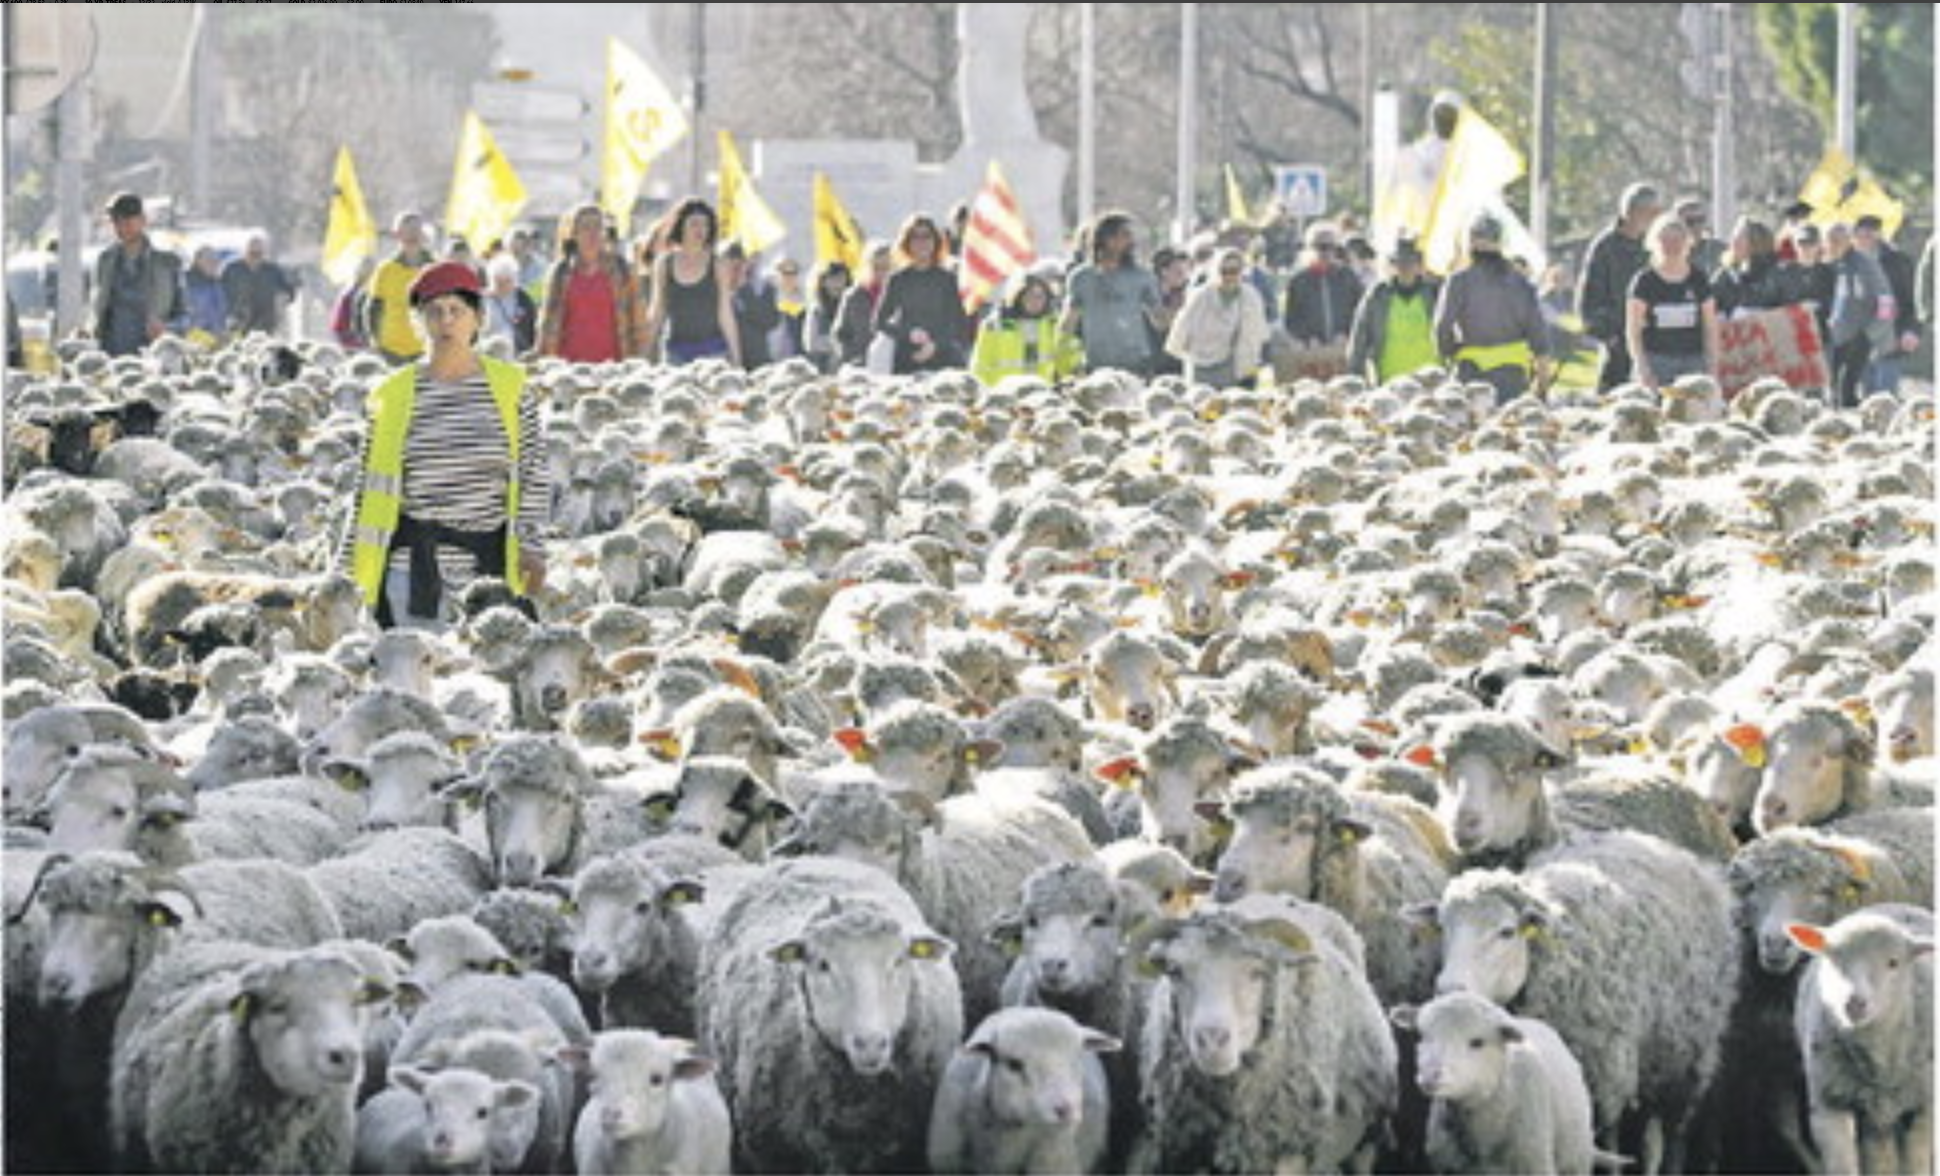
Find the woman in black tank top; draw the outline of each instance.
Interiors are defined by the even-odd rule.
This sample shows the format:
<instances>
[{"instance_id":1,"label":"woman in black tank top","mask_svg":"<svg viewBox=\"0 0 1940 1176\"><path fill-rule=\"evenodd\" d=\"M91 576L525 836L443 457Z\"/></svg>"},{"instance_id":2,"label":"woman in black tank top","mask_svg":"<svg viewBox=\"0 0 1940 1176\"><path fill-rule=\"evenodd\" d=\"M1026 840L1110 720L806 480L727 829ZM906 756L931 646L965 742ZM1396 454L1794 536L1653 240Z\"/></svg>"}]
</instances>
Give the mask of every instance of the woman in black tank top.
<instances>
[{"instance_id":1,"label":"woman in black tank top","mask_svg":"<svg viewBox=\"0 0 1940 1176\"><path fill-rule=\"evenodd\" d=\"M704 200L691 196L676 208L672 217L672 247L654 263L653 294L648 314L648 336L651 347L659 347L664 361L675 366L711 357L725 357L731 365L740 366L740 346L729 293L717 276L713 245L719 228L715 212Z\"/></svg>"}]
</instances>

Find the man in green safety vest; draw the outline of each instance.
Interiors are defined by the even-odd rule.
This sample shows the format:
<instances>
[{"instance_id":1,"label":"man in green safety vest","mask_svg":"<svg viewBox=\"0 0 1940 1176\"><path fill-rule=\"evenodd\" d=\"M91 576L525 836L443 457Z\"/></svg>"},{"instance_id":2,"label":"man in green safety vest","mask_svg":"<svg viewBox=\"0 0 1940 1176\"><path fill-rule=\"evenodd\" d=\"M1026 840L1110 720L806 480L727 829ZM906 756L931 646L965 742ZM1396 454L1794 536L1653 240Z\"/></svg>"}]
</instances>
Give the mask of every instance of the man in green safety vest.
<instances>
[{"instance_id":1,"label":"man in green safety vest","mask_svg":"<svg viewBox=\"0 0 1940 1176\"><path fill-rule=\"evenodd\" d=\"M1433 317L1442 284L1425 270L1423 254L1414 238L1404 235L1398 239L1390 255L1391 276L1373 285L1357 309L1349 338L1348 373L1363 376L1378 384L1440 364L1441 358L1433 333Z\"/></svg>"}]
</instances>

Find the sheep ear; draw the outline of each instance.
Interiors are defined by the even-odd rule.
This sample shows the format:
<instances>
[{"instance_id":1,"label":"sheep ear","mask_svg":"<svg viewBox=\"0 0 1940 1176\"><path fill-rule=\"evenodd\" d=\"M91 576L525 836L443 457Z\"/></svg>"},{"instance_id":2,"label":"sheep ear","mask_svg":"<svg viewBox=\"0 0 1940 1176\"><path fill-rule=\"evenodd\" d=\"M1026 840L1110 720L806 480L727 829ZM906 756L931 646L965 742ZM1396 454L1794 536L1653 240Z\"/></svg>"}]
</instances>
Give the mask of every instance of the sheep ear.
<instances>
[{"instance_id":1,"label":"sheep ear","mask_svg":"<svg viewBox=\"0 0 1940 1176\"><path fill-rule=\"evenodd\" d=\"M1335 838L1340 844L1351 845L1365 841L1372 836L1372 827L1367 822L1352 818L1340 818L1333 823Z\"/></svg>"},{"instance_id":2,"label":"sheep ear","mask_svg":"<svg viewBox=\"0 0 1940 1176\"><path fill-rule=\"evenodd\" d=\"M676 1062L673 1068L673 1075L676 1080L690 1080L704 1078L715 1072L715 1061L711 1058L699 1055L689 1055Z\"/></svg>"},{"instance_id":3,"label":"sheep ear","mask_svg":"<svg viewBox=\"0 0 1940 1176\"><path fill-rule=\"evenodd\" d=\"M366 790L371 783L367 761L344 758L333 758L323 762L320 769L324 776L346 790L354 792Z\"/></svg>"},{"instance_id":4,"label":"sheep ear","mask_svg":"<svg viewBox=\"0 0 1940 1176\"><path fill-rule=\"evenodd\" d=\"M1082 1046L1086 1051L1096 1053L1117 1053L1124 1047L1120 1039L1095 1030L1085 1029L1082 1034Z\"/></svg>"},{"instance_id":5,"label":"sheep ear","mask_svg":"<svg viewBox=\"0 0 1940 1176\"><path fill-rule=\"evenodd\" d=\"M506 1080L497 1085L495 1092L495 1102L498 1107L510 1109L518 1109L534 1104L539 1098L538 1088L532 1084L521 1080Z\"/></svg>"},{"instance_id":6,"label":"sheep ear","mask_svg":"<svg viewBox=\"0 0 1940 1176\"><path fill-rule=\"evenodd\" d=\"M778 824L792 820L798 815L792 805L778 798L770 798L763 806L761 812L761 819Z\"/></svg>"},{"instance_id":7,"label":"sheep ear","mask_svg":"<svg viewBox=\"0 0 1940 1176\"><path fill-rule=\"evenodd\" d=\"M655 757L668 762L678 761L681 755L682 747L680 741L671 730L662 728L642 733L638 738L641 743L646 745Z\"/></svg>"},{"instance_id":8,"label":"sheep ear","mask_svg":"<svg viewBox=\"0 0 1940 1176\"><path fill-rule=\"evenodd\" d=\"M658 825L663 825L672 820L678 803L678 794L671 792L656 792L645 797L642 803L643 810L648 819Z\"/></svg>"},{"instance_id":9,"label":"sheep ear","mask_svg":"<svg viewBox=\"0 0 1940 1176\"><path fill-rule=\"evenodd\" d=\"M1536 753L1533 760L1535 767L1540 770L1552 770L1564 767L1569 763L1568 757L1552 748L1543 745Z\"/></svg>"},{"instance_id":10,"label":"sheep ear","mask_svg":"<svg viewBox=\"0 0 1940 1176\"><path fill-rule=\"evenodd\" d=\"M442 801L462 803L470 807L476 807L480 802L485 790L485 781L482 776L472 775L456 778L445 784L436 794Z\"/></svg>"},{"instance_id":11,"label":"sheep ear","mask_svg":"<svg viewBox=\"0 0 1940 1176\"><path fill-rule=\"evenodd\" d=\"M1193 811L1198 818L1214 826L1228 826L1232 824L1229 803L1219 800L1204 800L1193 803Z\"/></svg>"},{"instance_id":12,"label":"sheep ear","mask_svg":"<svg viewBox=\"0 0 1940 1176\"><path fill-rule=\"evenodd\" d=\"M195 817L197 809L193 797L169 793L158 793L143 801L141 808L141 827L147 829L169 829L182 821Z\"/></svg>"},{"instance_id":13,"label":"sheep ear","mask_svg":"<svg viewBox=\"0 0 1940 1176\"><path fill-rule=\"evenodd\" d=\"M1013 910L1000 915L993 920L985 934L986 941L1000 947L1007 958L1014 958L1020 954L1023 946L1023 918L1020 912Z\"/></svg>"},{"instance_id":14,"label":"sheep ear","mask_svg":"<svg viewBox=\"0 0 1940 1176\"><path fill-rule=\"evenodd\" d=\"M1807 924L1791 923L1784 927L1789 938L1802 950L1810 954L1817 955L1824 951L1827 943L1824 929Z\"/></svg>"},{"instance_id":15,"label":"sheep ear","mask_svg":"<svg viewBox=\"0 0 1940 1176\"><path fill-rule=\"evenodd\" d=\"M1417 744L1403 752L1400 758L1415 766L1428 769L1438 769L1443 766L1439 756L1431 744Z\"/></svg>"},{"instance_id":16,"label":"sheep ear","mask_svg":"<svg viewBox=\"0 0 1940 1176\"><path fill-rule=\"evenodd\" d=\"M1094 774L1102 780L1115 786L1127 788L1135 786L1142 772L1138 758L1134 756L1122 756L1101 764L1094 770Z\"/></svg>"},{"instance_id":17,"label":"sheep ear","mask_svg":"<svg viewBox=\"0 0 1940 1176\"><path fill-rule=\"evenodd\" d=\"M1304 956L1313 952L1312 939L1305 930L1291 921L1276 918L1251 921L1247 926L1249 933L1261 936L1286 948L1297 956Z\"/></svg>"},{"instance_id":18,"label":"sheep ear","mask_svg":"<svg viewBox=\"0 0 1940 1176\"><path fill-rule=\"evenodd\" d=\"M172 928L180 926L185 916L164 901L150 901L139 904L136 909L147 925L158 928Z\"/></svg>"},{"instance_id":19,"label":"sheep ear","mask_svg":"<svg viewBox=\"0 0 1940 1176\"><path fill-rule=\"evenodd\" d=\"M907 951L909 958L922 961L945 960L954 952L954 944L949 940L935 936L916 936L909 941Z\"/></svg>"},{"instance_id":20,"label":"sheep ear","mask_svg":"<svg viewBox=\"0 0 1940 1176\"><path fill-rule=\"evenodd\" d=\"M1388 1016L1391 1023L1396 1027L1405 1031L1412 1032L1418 1031L1419 1007L1409 1004L1399 1004L1390 1009Z\"/></svg>"},{"instance_id":21,"label":"sheep ear","mask_svg":"<svg viewBox=\"0 0 1940 1176\"><path fill-rule=\"evenodd\" d=\"M385 948L406 963L415 963L415 954L406 935L400 934L391 937L385 944Z\"/></svg>"},{"instance_id":22,"label":"sheep ear","mask_svg":"<svg viewBox=\"0 0 1940 1176\"><path fill-rule=\"evenodd\" d=\"M770 959L783 964L798 964L806 959L807 951L805 942L798 938L787 940L774 946L767 953Z\"/></svg>"},{"instance_id":23,"label":"sheep ear","mask_svg":"<svg viewBox=\"0 0 1940 1176\"><path fill-rule=\"evenodd\" d=\"M569 1069L578 1072L583 1072L591 1067L591 1050L587 1045L567 1044L556 1048L551 1055L554 1060Z\"/></svg>"},{"instance_id":24,"label":"sheep ear","mask_svg":"<svg viewBox=\"0 0 1940 1176\"><path fill-rule=\"evenodd\" d=\"M702 902L704 895L704 888L700 882L689 879L681 879L673 882L663 889L659 897L661 906L665 909Z\"/></svg>"},{"instance_id":25,"label":"sheep ear","mask_svg":"<svg viewBox=\"0 0 1940 1176\"><path fill-rule=\"evenodd\" d=\"M1439 908L1436 902L1418 902L1404 905L1400 909L1400 913L1404 920L1415 926L1419 934L1425 937L1439 934Z\"/></svg>"},{"instance_id":26,"label":"sheep ear","mask_svg":"<svg viewBox=\"0 0 1940 1176\"><path fill-rule=\"evenodd\" d=\"M875 750L865 731L856 727L845 727L834 732L832 737L847 753L854 762L867 763L875 758Z\"/></svg>"},{"instance_id":27,"label":"sheep ear","mask_svg":"<svg viewBox=\"0 0 1940 1176\"><path fill-rule=\"evenodd\" d=\"M523 972L517 961L508 956L493 959L488 965L486 970L488 974L504 976L518 976Z\"/></svg>"},{"instance_id":28,"label":"sheep ear","mask_svg":"<svg viewBox=\"0 0 1940 1176\"><path fill-rule=\"evenodd\" d=\"M1525 1041L1525 1035L1520 1027L1512 1023L1505 1023L1498 1026L1498 1034L1503 1042L1509 1044L1516 1044Z\"/></svg>"},{"instance_id":29,"label":"sheep ear","mask_svg":"<svg viewBox=\"0 0 1940 1176\"><path fill-rule=\"evenodd\" d=\"M388 1079L391 1084L415 1094L422 1094L430 1078L430 1074L414 1066L393 1066L388 1073Z\"/></svg>"},{"instance_id":30,"label":"sheep ear","mask_svg":"<svg viewBox=\"0 0 1940 1176\"><path fill-rule=\"evenodd\" d=\"M241 992L232 998L228 1006L230 1014L240 1022L246 1024L251 1016L253 1008L253 999L251 994L247 992Z\"/></svg>"},{"instance_id":31,"label":"sheep ear","mask_svg":"<svg viewBox=\"0 0 1940 1176\"><path fill-rule=\"evenodd\" d=\"M963 758L966 765L977 767L996 763L1001 757L1006 747L1001 740L985 738L971 740L964 745Z\"/></svg>"}]
</instances>

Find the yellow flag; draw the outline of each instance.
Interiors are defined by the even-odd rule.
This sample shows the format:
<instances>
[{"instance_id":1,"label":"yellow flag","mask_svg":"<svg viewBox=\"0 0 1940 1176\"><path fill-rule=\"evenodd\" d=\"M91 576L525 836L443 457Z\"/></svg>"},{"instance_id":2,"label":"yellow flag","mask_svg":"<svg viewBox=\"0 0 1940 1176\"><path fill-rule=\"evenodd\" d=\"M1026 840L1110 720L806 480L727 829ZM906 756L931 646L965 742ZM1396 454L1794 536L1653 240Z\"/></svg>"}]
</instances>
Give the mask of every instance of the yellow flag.
<instances>
[{"instance_id":1,"label":"yellow flag","mask_svg":"<svg viewBox=\"0 0 1940 1176\"><path fill-rule=\"evenodd\" d=\"M366 206L347 146L340 146L334 165L331 197L321 258L321 267L328 278L338 286L354 281L360 261L376 253L377 229Z\"/></svg>"},{"instance_id":2,"label":"yellow flag","mask_svg":"<svg viewBox=\"0 0 1940 1176\"><path fill-rule=\"evenodd\" d=\"M814 229L817 266L836 260L848 268L852 276L859 273L862 265L864 245L863 235L856 221L836 195L827 176L817 171L814 176L813 190Z\"/></svg>"},{"instance_id":3,"label":"yellow flag","mask_svg":"<svg viewBox=\"0 0 1940 1176\"><path fill-rule=\"evenodd\" d=\"M1823 225L1838 222L1850 223L1865 215L1871 214L1880 217L1882 236L1891 239L1905 218L1903 204L1888 195L1874 179L1864 173L1836 147L1829 148L1820 165L1807 180L1800 192L1798 199L1813 206L1812 223Z\"/></svg>"},{"instance_id":4,"label":"yellow flag","mask_svg":"<svg viewBox=\"0 0 1940 1176\"><path fill-rule=\"evenodd\" d=\"M666 84L635 53L617 38L609 36L604 115L605 121L601 190L602 204L623 237L628 232L632 207L649 164L686 136L691 128L680 104Z\"/></svg>"},{"instance_id":5,"label":"yellow flag","mask_svg":"<svg viewBox=\"0 0 1940 1176\"><path fill-rule=\"evenodd\" d=\"M1224 166L1225 189L1228 220L1237 225L1252 226L1254 221L1233 166L1229 163Z\"/></svg>"},{"instance_id":6,"label":"yellow flag","mask_svg":"<svg viewBox=\"0 0 1940 1176\"><path fill-rule=\"evenodd\" d=\"M1446 275L1464 251L1467 229L1480 213L1500 206L1503 188L1525 173L1525 160L1503 135L1472 108L1462 107L1440 170L1421 243L1427 269Z\"/></svg>"},{"instance_id":7,"label":"yellow flag","mask_svg":"<svg viewBox=\"0 0 1940 1176\"><path fill-rule=\"evenodd\" d=\"M503 238L528 200L525 188L477 114L468 110L462 127L446 217L446 233L464 237L476 253L481 255L491 242Z\"/></svg>"},{"instance_id":8,"label":"yellow flag","mask_svg":"<svg viewBox=\"0 0 1940 1176\"><path fill-rule=\"evenodd\" d=\"M730 133L721 129L718 133L719 162L718 181L718 202L719 235L722 240L738 240L749 254L763 252L786 237L786 227L757 191L743 165Z\"/></svg>"}]
</instances>

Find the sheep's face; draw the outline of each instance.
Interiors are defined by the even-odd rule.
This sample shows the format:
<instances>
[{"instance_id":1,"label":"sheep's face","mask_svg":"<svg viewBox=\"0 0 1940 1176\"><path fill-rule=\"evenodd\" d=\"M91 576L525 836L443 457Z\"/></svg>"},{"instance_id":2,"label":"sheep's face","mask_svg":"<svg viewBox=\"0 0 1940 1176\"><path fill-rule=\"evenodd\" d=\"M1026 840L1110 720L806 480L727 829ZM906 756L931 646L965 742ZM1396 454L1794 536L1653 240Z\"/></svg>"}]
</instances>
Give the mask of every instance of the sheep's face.
<instances>
[{"instance_id":1,"label":"sheep's face","mask_svg":"<svg viewBox=\"0 0 1940 1176\"><path fill-rule=\"evenodd\" d=\"M226 724L218 728L203 756L184 777L198 791L291 773L298 770L299 748L293 736L269 722L253 721L246 723Z\"/></svg>"},{"instance_id":2,"label":"sheep's face","mask_svg":"<svg viewBox=\"0 0 1940 1176\"><path fill-rule=\"evenodd\" d=\"M1092 900L1027 905L1022 915L1021 954L1040 992L1056 997L1073 997L1098 993L1116 977L1122 937L1119 905L1114 889L1105 884L1098 893L1071 898Z\"/></svg>"},{"instance_id":3,"label":"sheep's face","mask_svg":"<svg viewBox=\"0 0 1940 1176\"><path fill-rule=\"evenodd\" d=\"M1580 593L1552 593L1540 598L1535 607L1535 622L1538 635L1548 645L1558 644L1567 637L1590 628L1596 623L1597 605L1594 596L1585 591Z\"/></svg>"},{"instance_id":4,"label":"sheep's face","mask_svg":"<svg viewBox=\"0 0 1940 1176\"><path fill-rule=\"evenodd\" d=\"M437 665L436 650L421 635L409 630L393 630L377 638L371 649L372 684L425 698L430 698Z\"/></svg>"},{"instance_id":5,"label":"sheep's face","mask_svg":"<svg viewBox=\"0 0 1940 1176\"><path fill-rule=\"evenodd\" d=\"M652 584L646 553L637 545L608 545L601 548L598 555L598 568L604 587L603 598L616 601L634 601L640 599Z\"/></svg>"},{"instance_id":6,"label":"sheep's face","mask_svg":"<svg viewBox=\"0 0 1940 1176\"><path fill-rule=\"evenodd\" d=\"M856 1073L865 1077L885 1074L896 1064L895 1047L906 1022L918 968L937 966L947 960L952 948L947 940L925 935L912 935L885 925L845 926L845 921L812 923L800 938L786 941L771 950L772 959L801 971L808 1016L821 1040L843 1053Z\"/></svg>"},{"instance_id":7,"label":"sheep's face","mask_svg":"<svg viewBox=\"0 0 1940 1176\"><path fill-rule=\"evenodd\" d=\"M119 903L105 910L64 909L50 912L37 994L43 1004L76 1008L94 995L119 990L131 980L138 938L143 932L142 913L131 903Z\"/></svg>"},{"instance_id":8,"label":"sheep's face","mask_svg":"<svg viewBox=\"0 0 1940 1176\"><path fill-rule=\"evenodd\" d=\"M487 787L484 798L487 839L500 885L530 885L570 859L583 819L579 795L567 789L499 781Z\"/></svg>"},{"instance_id":9,"label":"sheep's face","mask_svg":"<svg viewBox=\"0 0 1940 1176\"><path fill-rule=\"evenodd\" d=\"M358 969L338 956L309 954L247 968L238 981L238 996L230 1003L231 1015L237 1018L270 1085L290 1098L314 1099L347 1087L354 1088L361 1078L363 1062L361 1013L357 1002L362 979Z\"/></svg>"},{"instance_id":10,"label":"sheep's face","mask_svg":"<svg viewBox=\"0 0 1940 1176\"><path fill-rule=\"evenodd\" d=\"M1141 806L1142 836L1176 850L1192 861L1208 860L1218 849L1213 828L1198 815L1199 804L1224 799L1232 778L1233 757L1222 745L1196 742L1149 747L1141 758L1137 784Z\"/></svg>"},{"instance_id":11,"label":"sheep's face","mask_svg":"<svg viewBox=\"0 0 1940 1176\"><path fill-rule=\"evenodd\" d=\"M1302 753L1310 741L1308 728L1310 715L1319 698L1303 684L1293 679L1275 680L1262 677L1252 680L1240 690L1233 716L1246 730L1249 741L1275 758Z\"/></svg>"},{"instance_id":12,"label":"sheep's face","mask_svg":"<svg viewBox=\"0 0 1940 1176\"><path fill-rule=\"evenodd\" d=\"M913 728L904 738L883 737L877 741L871 765L879 777L895 789L917 793L938 800L964 789L959 786L965 770L965 750L961 737L951 738L946 731L934 731L935 738L921 739Z\"/></svg>"},{"instance_id":13,"label":"sheep's face","mask_svg":"<svg viewBox=\"0 0 1940 1176\"><path fill-rule=\"evenodd\" d=\"M48 797L51 819L46 848L51 852L75 854L93 850L133 850L144 823L144 798L141 789L126 769L99 765L63 774Z\"/></svg>"},{"instance_id":14,"label":"sheep's face","mask_svg":"<svg viewBox=\"0 0 1940 1176\"><path fill-rule=\"evenodd\" d=\"M1284 894L1304 901L1313 901L1316 887L1316 868L1321 838L1334 835L1331 824L1317 813L1275 805L1240 805L1232 806L1233 834L1218 862L1214 895L1219 902L1232 902L1250 893Z\"/></svg>"},{"instance_id":15,"label":"sheep's face","mask_svg":"<svg viewBox=\"0 0 1940 1176\"><path fill-rule=\"evenodd\" d=\"M356 693L351 677L335 667L316 663L293 676L272 696L298 738L305 741L329 735L331 739L325 754L353 755L361 752L375 737L373 732L352 729L358 724L338 724Z\"/></svg>"},{"instance_id":16,"label":"sheep's face","mask_svg":"<svg viewBox=\"0 0 1940 1176\"><path fill-rule=\"evenodd\" d=\"M428 747L371 758L364 770L365 811L361 824L366 831L406 827L447 825L450 804L439 795L441 789L460 777L457 764Z\"/></svg>"},{"instance_id":17,"label":"sheep's face","mask_svg":"<svg viewBox=\"0 0 1940 1176\"><path fill-rule=\"evenodd\" d=\"M703 1079L713 1070L710 1061L693 1056L686 1043L641 1030L601 1034L593 1048L591 1093L601 1134L617 1142L655 1137L663 1130L676 1082Z\"/></svg>"},{"instance_id":18,"label":"sheep's face","mask_svg":"<svg viewBox=\"0 0 1940 1176\"><path fill-rule=\"evenodd\" d=\"M502 1170L491 1164L493 1134L500 1130L500 1120L512 1117L539 1100L538 1088L522 1081L500 1081L468 1068L451 1068L413 1080L405 1078L405 1070L394 1073L393 1080L419 1093L424 1105L424 1145L426 1165L436 1171Z\"/></svg>"},{"instance_id":19,"label":"sheep's face","mask_svg":"<svg viewBox=\"0 0 1940 1176\"><path fill-rule=\"evenodd\" d=\"M670 955L675 908L698 899L700 890L691 882L674 882L639 876L622 884L577 887L573 923L573 976L575 985L588 992L605 992L626 975L641 972Z\"/></svg>"},{"instance_id":20,"label":"sheep's face","mask_svg":"<svg viewBox=\"0 0 1940 1176\"><path fill-rule=\"evenodd\" d=\"M594 679L594 655L590 644L581 639L537 643L530 648L516 678L516 686L524 712L538 729L555 730L564 714L571 706L589 695Z\"/></svg>"},{"instance_id":21,"label":"sheep's face","mask_svg":"<svg viewBox=\"0 0 1940 1176\"><path fill-rule=\"evenodd\" d=\"M1816 987L1810 989L1830 1021L1844 1031L1861 1030L1885 1017L1910 1016L1917 1005L1932 1000L1932 933L1916 934L1885 917L1863 916L1836 925L1818 935L1794 934L1815 955Z\"/></svg>"},{"instance_id":22,"label":"sheep's face","mask_svg":"<svg viewBox=\"0 0 1940 1176\"><path fill-rule=\"evenodd\" d=\"M1226 586L1224 573L1213 561L1202 555L1187 553L1172 560L1166 567L1160 580L1170 628L1179 635L1191 638L1204 638L1219 630L1226 622L1225 592Z\"/></svg>"},{"instance_id":23,"label":"sheep's face","mask_svg":"<svg viewBox=\"0 0 1940 1176\"><path fill-rule=\"evenodd\" d=\"M1768 732L1768 756L1752 819L1761 836L1788 826L1818 824L1835 814L1847 798L1845 784L1850 758L1871 758L1842 722L1814 712L1775 724Z\"/></svg>"},{"instance_id":24,"label":"sheep's face","mask_svg":"<svg viewBox=\"0 0 1940 1176\"><path fill-rule=\"evenodd\" d=\"M93 738L85 721L77 715L58 719L54 712L47 711L6 724L4 755L0 759L0 785L4 786L6 816L11 822L23 818L45 797L47 790L67 765Z\"/></svg>"},{"instance_id":25,"label":"sheep's face","mask_svg":"<svg viewBox=\"0 0 1940 1176\"><path fill-rule=\"evenodd\" d=\"M1532 834L1544 786L1540 774L1531 767L1513 767L1480 750L1455 757L1445 766L1438 815L1460 852L1468 856L1491 850L1505 850L1523 843Z\"/></svg>"},{"instance_id":26,"label":"sheep's face","mask_svg":"<svg viewBox=\"0 0 1940 1176\"><path fill-rule=\"evenodd\" d=\"M1166 982L1164 998L1171 1000L1173 1020L1193 1068L1213 1078L1234 1075L1260 1042L1274 979L1274 961L1266 955L1237 944L1189 933L1155 950L1153 958Z\"/></svg>"},{"instance_id":27,"label":"sheep's face","mask_svg":"<svg viewBox=\"0 0 1940 1176\"><path fill-rule=\"evenodd\" d=\"M1932 756L1935 752L1935 700L1933 675L1925 672L1906 672L1886 681L1871 701L1880 738L1894 763L1903 763L1916 758Z\"/></svg>"},{"instance_id":28,"label":"sheep's face","mask_svg":"<svg viewBox=\"0 0 1940 1176\"><path fill-rule=\"evenodd\" d=\"M1783 832L1749 843L1733 860L1728 875L1734 892L1737 923L1749 937L1761 969L1771 975L1787 975L1798 965L1801 952L1786 930L1790 924L1828 925L1872 902L1871 867L1863 859L1849 858L1827 845L1814 844L1800 831ZM1784 859L1805 856L1812 868L1787 868ZM1810 855L1824 855L1814 862Z\"/></svg>"},{"instance_id":29,"label":"sheep's face","mask_svg":"<svg viewBox=\"0 0 1940 1176\"><path fill-rule=\"evenodd\" d=\"M1089 1052L1117 1048L1115 1040L1081 1027L1062 1014L1047 1013L1014 1019L1022 1024L1005 1023L981 1027L964 1046L966 1052L984 1059L987 1069L983 1089L989 1111L997 1123L1055 1128L1075 1126L1083 1115L1087 1069L1097 1070Z\"/></svg>"},{"instance_id":30,"label":"sheep's face","mask_svg":"<svg viewBox=\"0 0 1940 1176\"><path fill-rule=\"evenodd\" d=\"M1416 1080L1423 1094L1433 1100L1454 1103L1486 1098L1500 1088L1508 1063L1508 1052L1522 1036L1508 1016L1474 998L1465 995L1442 997L1421 1008L1415 1024L1421 1036L1416 1056Z\"/></svg>"},{"instance_id":31,"label":"sheep's face","mask_svg":"<svg viewBox=\"0 0 1940 1176\"><path fill-rule=\"evenodd\" d=\"M1493 896L1452 906L1445 902L1439 918L1443 943L1442 964L1437 980L1437 993L1469 992L1499 1005L1508 1005L1521 993L1530 973L1532 940L1546 932L1543 917L1533 912L1521 912L1504 899Z\"/></svg>"},{"instance_id":32,"label":"sheep's face","mask_svg":"<svg viewBox=\"0 0 1940 1176\"><path fill-rule=\"evenodd\" d=\"M995 766L1025 768L1049 768L1076 773L1082 770L1082 745L1078 724L1060 711L1056 714L1035 712L1038 705L1056 707L1050 700L1034 700L1029 706L1004 710L986 729L988 734L1002 743L1004 749Z\"/></svg>"},{"instance_id":33,"label":"sheep's face","mask_svg":"<svg viewBox=\"0 0 1940 1176\"><path fill-rule=\"evenodd\" d=\"M771 783L776 779L777 758L786 748L767 711L751 699L733 699L722 705L684 708L676 723L676 734L689 757L713 756L733 758L742 762L760 779Z\"/></svg>"},{"instance_id":34,"label":"sheep's face","mask_svg":"<svg viewBox=\"0 0 1940 1176\"><path fill-rule=\"evenodd\" d=\"M1158 650L1140 641L1108 641L1090 657L1087 678L1090 699L1099 716L1110 722L1127 724L1140 731L1151 731L1169 714L1173 697L1173 669Z\"/></svg>"}]
</instances>

